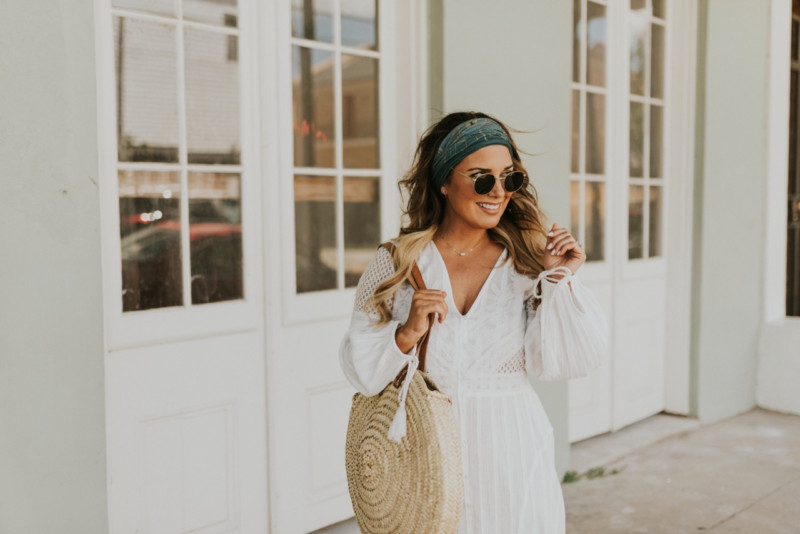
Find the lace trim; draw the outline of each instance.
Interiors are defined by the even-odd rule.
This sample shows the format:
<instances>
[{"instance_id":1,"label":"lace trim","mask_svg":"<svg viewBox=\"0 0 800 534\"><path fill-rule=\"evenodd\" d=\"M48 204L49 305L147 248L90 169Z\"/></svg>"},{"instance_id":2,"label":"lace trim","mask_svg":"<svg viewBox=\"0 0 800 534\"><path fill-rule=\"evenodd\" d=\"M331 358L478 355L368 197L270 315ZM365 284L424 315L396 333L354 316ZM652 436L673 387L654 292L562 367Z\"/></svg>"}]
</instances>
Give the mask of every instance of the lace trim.
<instances>
[{"instance_id":1,"label":"lace trim","mask_svg":"<svg viewBox=\"0 0 800 534\"><path fill-rule=\"evenodd\" d=\"M383 247L379 247L378 251L366 268L359 281L357 287L354 305L354 311L363 311L372 317L376 317L378 313L377 309L374 305L364 310L364 305L374 294L377 287L383 282L395 274L395 269L391 253ZM386 302L390 309L392 309L394 298L392 295Z\"/></svg>"}]
</instances>

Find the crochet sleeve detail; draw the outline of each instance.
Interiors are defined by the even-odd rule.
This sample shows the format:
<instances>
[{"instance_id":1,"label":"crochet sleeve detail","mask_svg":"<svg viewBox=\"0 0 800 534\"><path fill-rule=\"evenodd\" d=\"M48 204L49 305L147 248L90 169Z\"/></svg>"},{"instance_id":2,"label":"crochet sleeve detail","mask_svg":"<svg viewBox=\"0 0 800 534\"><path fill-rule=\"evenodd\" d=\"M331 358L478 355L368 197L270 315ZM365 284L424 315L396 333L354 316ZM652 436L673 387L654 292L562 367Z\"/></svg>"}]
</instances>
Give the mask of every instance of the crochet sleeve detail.
<instances>
[{"instance_id":1,"label":"crochet sleeve detail","mask_svg":"<svg viewBox=\"0 0 800 534\"><path fill-rule=\"evenodd\" d=\"M395 274L395 270L391 253L384 247L379 247L378 252L369 263L361 277L357 286L353 312L365 312L372 318L378 317L379 315L375 306L371 306L365 310L364 306L370 298L374 295L375 291L380 284ZM387 301L390 310L393 306L394 297L391 297Z\"/></svg>"}]
</instances>

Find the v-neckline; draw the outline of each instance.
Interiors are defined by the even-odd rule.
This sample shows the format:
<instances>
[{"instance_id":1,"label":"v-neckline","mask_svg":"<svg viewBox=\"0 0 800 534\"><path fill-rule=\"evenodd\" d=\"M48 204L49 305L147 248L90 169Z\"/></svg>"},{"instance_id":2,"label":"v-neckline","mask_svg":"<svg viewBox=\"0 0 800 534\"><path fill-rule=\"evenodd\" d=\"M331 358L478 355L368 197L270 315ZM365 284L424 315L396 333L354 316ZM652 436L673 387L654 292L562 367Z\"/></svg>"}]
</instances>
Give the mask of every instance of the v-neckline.
<instances>
[{"instance_id":1,"label":"v-neckline","mask_svg":"<svg viewBox=\"0 0 800 534\"><path fill-rule=\"evenodd\" d=\"M476 307L480 300L485 288L489 285L493 276L498 269L498 266L505 257L508 250L504 247L489 274L483 283L475 299L466 312L462 314L455 302L450 275L443 257L434 242L430 240L429 244L434 250L436 256L444 273L444 277L447 287L447 295L451 302L453 308L458 316L462 318L468 317Z\"/></svg>"}]
</instances>

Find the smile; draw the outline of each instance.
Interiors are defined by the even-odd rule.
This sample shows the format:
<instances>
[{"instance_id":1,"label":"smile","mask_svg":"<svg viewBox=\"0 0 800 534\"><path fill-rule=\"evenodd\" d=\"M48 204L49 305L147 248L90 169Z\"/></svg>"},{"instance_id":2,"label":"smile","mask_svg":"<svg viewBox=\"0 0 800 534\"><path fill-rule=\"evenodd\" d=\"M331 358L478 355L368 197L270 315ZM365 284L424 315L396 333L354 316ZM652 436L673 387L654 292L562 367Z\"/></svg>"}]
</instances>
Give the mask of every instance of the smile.
<instances>
[{"instance_id":1,"label":"smile","mask_svg":"<svg viewBox=\"0 0 800 534\"><path fill-rule=\"evenodd\" d=\"M493 213L498 211L500 207L501 203L492 204L494 203L477 203L477 205L485 210Z\"/></svg>"}]
</instances>

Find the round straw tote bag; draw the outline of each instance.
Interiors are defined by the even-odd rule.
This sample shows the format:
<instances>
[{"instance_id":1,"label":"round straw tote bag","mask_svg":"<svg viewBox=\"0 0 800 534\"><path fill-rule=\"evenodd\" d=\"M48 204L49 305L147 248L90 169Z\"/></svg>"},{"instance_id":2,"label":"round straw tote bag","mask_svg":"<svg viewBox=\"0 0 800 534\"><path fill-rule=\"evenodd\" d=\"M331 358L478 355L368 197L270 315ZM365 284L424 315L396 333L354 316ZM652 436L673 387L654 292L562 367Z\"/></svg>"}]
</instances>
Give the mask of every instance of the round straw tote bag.
<instances>
[{"instance_id":1,"label":"round straw tote bag","mask_svg":"<svg viewBox=\"0 0 800 534\"><path fill-rule=\"evenodd\" d=\"M419 341L416 358L378 395L367 397L359 393L354 395L349 420L346 442L346 466L348 486L357 522L362 532L372 534L394 533L435 534L456 532L463 498L463 485L460 440L451 399L442 393L424 371L427 345L434 317L430 316L428 330ZM408 280L415 290L426 289L418 267L415 263ZM383 243L384 247L394 252L393 243Z\"/></svg>"}]
</instances>

